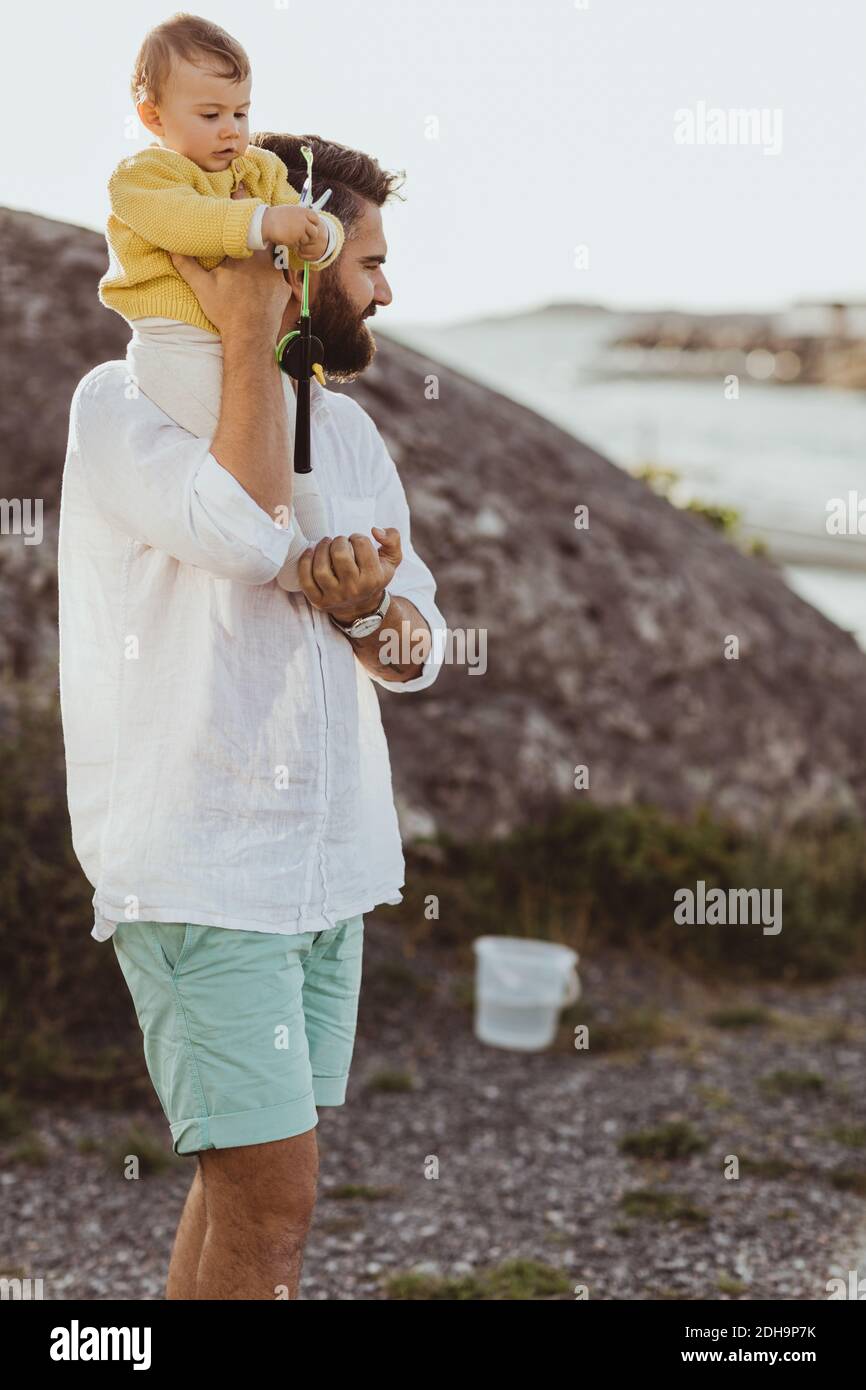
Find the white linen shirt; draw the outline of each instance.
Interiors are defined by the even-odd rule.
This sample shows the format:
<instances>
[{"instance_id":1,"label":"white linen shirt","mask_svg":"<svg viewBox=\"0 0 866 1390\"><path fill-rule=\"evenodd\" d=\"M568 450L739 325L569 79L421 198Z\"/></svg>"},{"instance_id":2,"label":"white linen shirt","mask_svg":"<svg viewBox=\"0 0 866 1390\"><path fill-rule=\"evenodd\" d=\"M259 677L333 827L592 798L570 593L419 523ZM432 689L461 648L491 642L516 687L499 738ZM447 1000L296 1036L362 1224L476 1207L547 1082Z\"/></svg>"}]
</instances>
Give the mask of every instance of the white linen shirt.
<instances>
[{"instance_id":1,"label":"white linen shirt","mask_svg":"<svg viewBox=\"0 0 866 1390\"><path fill-rule=\"evenodd\" d=\"M287 555L293 528L278 526L210 452L210 441L187 433L141 393L131 400L127 363L113 360L94 369L80 382L73 399L62 486L58 545L60 694L73 848L94 892L93 938L108 940L121 920L185 922L283 934L322 930L382 903L399 904L405 869L384 732L374 684L400 694L429 688L441 668L447 629L435 602L435 580L411 544L409 510L399 473L372 420L353 399L311 382L311 458L335 535L394 525L400 531L403 557L388 590L415 603L435 639L419 677L401 683L368 674L347 638L300 593L288 593L273 582Z\"/></svg>"}]
</instances>

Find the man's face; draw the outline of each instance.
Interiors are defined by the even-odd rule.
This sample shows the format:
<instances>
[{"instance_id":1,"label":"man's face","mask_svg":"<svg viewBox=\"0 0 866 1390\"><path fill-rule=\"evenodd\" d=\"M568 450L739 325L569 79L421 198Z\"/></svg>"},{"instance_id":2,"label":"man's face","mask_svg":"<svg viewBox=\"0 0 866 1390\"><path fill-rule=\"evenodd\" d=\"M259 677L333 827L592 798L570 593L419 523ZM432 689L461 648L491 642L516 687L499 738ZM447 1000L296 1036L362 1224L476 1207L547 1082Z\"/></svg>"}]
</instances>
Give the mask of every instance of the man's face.
<instances>
[{"instance_id":1,"label":"man's face","mask_svg":"<svg viewBox=\"0 0 866 1390\"><path fill-rule=\"evenodd\" d=\"M344 381L353 379L370 365L376 351L375 340L365 321L375 313L378 305L386 306L392 301L392 292L383 270L387 250L380 208L365 201L363 216L354 225L337 260L322 272L310 271L310 306L313 334L321 339L324 349L324 370L330 378Z\"/></svg>"}]
</instances>

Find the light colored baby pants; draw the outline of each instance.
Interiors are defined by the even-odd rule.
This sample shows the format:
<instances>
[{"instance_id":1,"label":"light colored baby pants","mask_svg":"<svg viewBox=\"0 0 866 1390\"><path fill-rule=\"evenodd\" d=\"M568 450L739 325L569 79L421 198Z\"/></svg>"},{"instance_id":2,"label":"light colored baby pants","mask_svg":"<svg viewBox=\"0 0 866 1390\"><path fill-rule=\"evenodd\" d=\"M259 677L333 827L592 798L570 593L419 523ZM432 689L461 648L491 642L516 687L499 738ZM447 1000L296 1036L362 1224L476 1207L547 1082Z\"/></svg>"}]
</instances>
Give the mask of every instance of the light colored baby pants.
<instances>
[{"instance_id":1,"label":"light colored baby pants","mask_svg":"<svg viewBox=\"0 0 866 1390\"><path fill-rule=\"evenodd\" d=\"M199 438L212 438L217 428L221 400L223 352L220 338L200 328L177 321L150 318L135 320L126 356L131 377L139 390L180 426ZM303 551L327 534L327 515L314 472L293 474L293 514L294 533L285 563L275 580L286 591L299 592L298 560ZM296 398L289 376L281 372L289 429L289 452L293 457ZM275 526L286 523L275 517Z\"/></svg>"}]
</instances>

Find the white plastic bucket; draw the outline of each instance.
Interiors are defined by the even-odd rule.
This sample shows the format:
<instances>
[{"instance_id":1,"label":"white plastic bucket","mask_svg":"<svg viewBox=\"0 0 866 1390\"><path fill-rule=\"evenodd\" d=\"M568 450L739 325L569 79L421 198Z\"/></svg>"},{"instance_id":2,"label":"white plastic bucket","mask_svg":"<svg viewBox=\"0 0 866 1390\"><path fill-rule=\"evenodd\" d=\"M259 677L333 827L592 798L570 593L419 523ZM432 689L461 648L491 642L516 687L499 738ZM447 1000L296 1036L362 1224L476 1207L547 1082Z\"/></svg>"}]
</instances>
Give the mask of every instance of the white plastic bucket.
<instances>
[{"instance_id":1,"label":"white plastic bucket","mask_svg":"<svg viewBox=\"0 0 866 1390\"><path fill-rule=\"evenodd\" d=\"M578 953L562 944L493 935L478 937L473 944L476 955L475 1034L480 1040L494 1046L522 1050L539 1050L549 1046L554 1037L561 1010L580 996L580 984L577 972Z\"/></svg>"}]
</instances>

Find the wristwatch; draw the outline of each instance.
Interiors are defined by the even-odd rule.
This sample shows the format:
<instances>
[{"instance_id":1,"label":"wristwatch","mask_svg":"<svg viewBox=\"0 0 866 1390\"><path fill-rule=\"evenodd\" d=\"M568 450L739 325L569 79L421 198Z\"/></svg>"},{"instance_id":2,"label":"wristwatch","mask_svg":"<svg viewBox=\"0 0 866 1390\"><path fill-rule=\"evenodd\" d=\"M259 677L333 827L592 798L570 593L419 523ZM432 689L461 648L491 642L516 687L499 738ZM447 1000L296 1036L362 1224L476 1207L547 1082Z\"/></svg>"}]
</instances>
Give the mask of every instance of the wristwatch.
<instances>
[{"instance_id":1,"label":"wristwatch","mask_svg":"<svg viewBox=\"0 0 866 1390\"><path fill-rule=\"evenodd\" d=\"M350 638L362 638L377 630L382 622L390 604L390 595L386 587L378 607L370 614L359 616L349 624L345 624L336 619L333 614L329 614L332 622Z\"/></svg>"}]
</instances>

